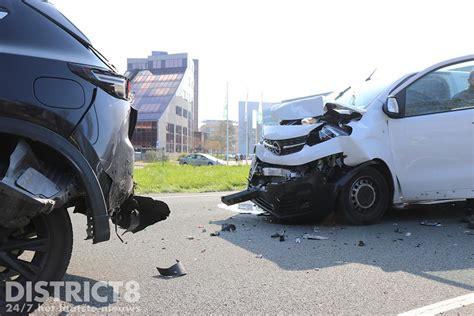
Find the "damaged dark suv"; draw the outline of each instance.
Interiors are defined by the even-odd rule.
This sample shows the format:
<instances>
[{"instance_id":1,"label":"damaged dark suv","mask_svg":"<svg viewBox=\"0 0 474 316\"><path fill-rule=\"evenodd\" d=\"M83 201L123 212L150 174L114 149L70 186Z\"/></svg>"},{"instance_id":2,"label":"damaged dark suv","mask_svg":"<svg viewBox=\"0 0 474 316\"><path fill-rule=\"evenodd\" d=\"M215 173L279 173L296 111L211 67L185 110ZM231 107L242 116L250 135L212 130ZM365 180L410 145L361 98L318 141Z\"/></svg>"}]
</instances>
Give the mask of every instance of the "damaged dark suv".
<instances>
[{"instance_id":1,"label":"damaged dark suv","mask_svg":"<svg viewBox=\"0 0 474 316\"><path fill-rule=\"evenodd\" d=\"M74 208L74 212L87 216L87 237L97 243L110 239L109 220L134 233L168 216L169 210L165 203L133 195L134 186L133 177L134 151L130 140L134 131L137 114L130 104L130 82L115 69L91 44L79 30L47 1L31 0L0 0L0 233L0 269L1 281L46 281L62 279L68 265L72 249L72 228L67 208Z\"/></svg>"}]
</instances>

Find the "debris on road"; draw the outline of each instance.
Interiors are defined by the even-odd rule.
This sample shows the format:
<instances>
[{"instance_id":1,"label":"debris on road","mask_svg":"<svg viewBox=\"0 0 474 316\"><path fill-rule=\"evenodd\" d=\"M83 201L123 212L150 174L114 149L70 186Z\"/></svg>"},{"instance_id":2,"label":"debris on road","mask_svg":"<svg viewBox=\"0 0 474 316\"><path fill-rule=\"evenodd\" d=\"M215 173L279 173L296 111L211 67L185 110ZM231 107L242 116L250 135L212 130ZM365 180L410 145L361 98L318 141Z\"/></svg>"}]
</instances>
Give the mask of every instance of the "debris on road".
<instances>
[{"instance_id":1,"label":"debris on road","mask_svg":"<svg viewBox=\"0 0 474 316\"><path fill-rule=\"evenodd\" d=\"M178 260L176 260L176 264L168 268L161 268L157 267L158 272L163 276L173 277L177 277L186 275L187 273L182 263Z\"/></svg>"},{"instance_id":2,"label":"debris on road","mask_svg":"<svg viewBox=\"0 0 474 316\"><path fill-rule=\"evenodd\" d=\"M220 232L218 231L215 232L209 234L211 235L209 236L213 237L220 236Z\"/></svg>"},{"instance_id":3,"label":"debris on road","mask_svg":"<svg viewBox=\"0 0 474 316\"><path fill-rule=\"evenodd\" d=\"M411 235L410 231L409 233L408 231L405 235L406 237L410 237Z\"/></svg>"},{"instance_id":4,"label":"debris on road","mask_svg":"<svg viewBox=\"0 0 474 316\"><path fill-rule=\"evenodd\" d=\"M279 238L280 236L284 236L286 231L284 230L282 231L277 232L272 235L271 234L271 238Z\"/></svg>"},{"instance_id":5,"label":"debris on road","mask_svg":"<svg viewBox=\"0 0 474 316\"><path fill-rule=\"evenodd\" d=\"M201 232L204 233L208 232L207 231L204 227Z\"/></svg>"},{"instance_id":6,"label":"debris on road","mask_svg":"<svg viewBox=\"0 0 474 316\"><path fill-rule=\"evenodd\" d=\"M296 238L295 242L297 243L301 243L301 239L300 238Z\"/></svg>"},{"instance_id":7,"label":"debris on road","mask_svg":"<svg viewBox=\"0 0 474 316\"><path fill-rule=\"evenodd\" d=\"M434 227L442 227L443 225L441 223L435 222L432 223L423 221L423 222L420 223L420 225Z\"/></svg>"},{"instance_id":8,"label":"debris on road","mask_svg":"<svg viewBox=\"0 0 474 316\"><path fill-rule=\"evenodd\" d=\"M402 234L404 232L399 229L401 228L396 228L394 231L394 233L398 233Z\"/></svg>"},{"instance_id":9,"label":"debris on road","mask_svg":"<svg viewBox=\"0 0 474 316\"><path fill-rule=\"evenodd\" d=\"M271 234L271 238L278 238L280 242L284 242L285 240L285 230L278 232L272 235Z\"/></svg>"},{"instance_id":10,"label":"debris on road","mask_svg":"<svg viewBox=\"0 0 474 316\"><path fill-rule=\"evenodd\" d=\"M246 202L235 205L226 206L224 203L218 204L218 208L244 215L246 214L249 215L254 215L261 216L262 213L266 213L263 210L251 202Z\"/></svg>"},{"instance_id":11,"label":"debris on road","mask_svg":"<svg viewBox=\"0 0 474 316\"><path fill-rule=\"evenodd\" d=\"M262 254L258 254L256 257L256 258L261 259L263 258L263 255Z\"/></svg>"},{"instance_id":12,"label":"debris on road","mask_svg":"<svg viewBox=\"0 0 474 316\"><path fill-rule=\"evenodd\" d=\"M358 244L359 248L360 247L366 246L366 245L361 239Z\"/></svg>"},{"instance_id":13,"label":"debris on road","mask_svg":"<svg viewBox=\"0 0 474 316\"><path fill-rule=\"evenodd\" d=\"M471 231L467 230L469 231L464 231L465 234L470 235L474 235L474 231Z\"/></svg>"},{"instance_id":14,"label":"debris on road","mask_svg":"<svg viewBox=\"0 0 474 316\"><path fill-rule=\"evenodd\" d=\"M206 249L201 250L201 254L202 253L206 252Z\"/></svg>"},{"instance_id":15,"label":"debris on road","mask_svg":"<svg viewBox=\"0 0 474 316\"><path fill-rule=\"evenodd\" d=\"M194 237L192 236L187 236L186 239L190 240L194 240Z\"/></svg>"},{"instance_id":16,"label":"debris on road","mask_svg":"<svg viewBox=\"0 0 474 316\"><path fill-rule=\"evenodd\" d=\"M233 224L222 224L221 232L222 231L235 232L236 230L236 226Z\"/></svg>"},{"instance_id":17,"label":"debris on road","mask_svg":"<svg viewBox=\"0 0 474 316\"><path fill-rule=\"evenodd\" d=\"M306 234L301 238L311 240L328 240L329 238L329 237L314 235L310 234Z\"/></svg>"}]
</instances>

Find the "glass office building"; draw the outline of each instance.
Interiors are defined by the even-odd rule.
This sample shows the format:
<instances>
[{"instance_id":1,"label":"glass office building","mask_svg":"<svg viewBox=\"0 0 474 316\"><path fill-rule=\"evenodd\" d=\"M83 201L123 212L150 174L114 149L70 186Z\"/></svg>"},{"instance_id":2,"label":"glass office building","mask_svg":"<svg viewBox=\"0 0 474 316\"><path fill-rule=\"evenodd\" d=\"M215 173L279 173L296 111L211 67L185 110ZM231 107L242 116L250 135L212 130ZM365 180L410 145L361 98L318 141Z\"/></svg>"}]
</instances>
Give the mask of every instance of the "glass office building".
<instances>
[{"instance_id":1,"label":"glass office building","mask_svg":"<svg viewBox=\"0 0 474 316\"><path fill-rule=\"evenodd\" d=\"M133 105L138 111L138 120L133 142L135 148L165 148L168 153L188 152L192 150L194 141L194 134L198 129L197 123L198 101L198 60L189 60L187 53L175 54L154 51L148 58L136 58L128 59L127 75L131 80L134 101Z\"/></svg>"}]
</instances>

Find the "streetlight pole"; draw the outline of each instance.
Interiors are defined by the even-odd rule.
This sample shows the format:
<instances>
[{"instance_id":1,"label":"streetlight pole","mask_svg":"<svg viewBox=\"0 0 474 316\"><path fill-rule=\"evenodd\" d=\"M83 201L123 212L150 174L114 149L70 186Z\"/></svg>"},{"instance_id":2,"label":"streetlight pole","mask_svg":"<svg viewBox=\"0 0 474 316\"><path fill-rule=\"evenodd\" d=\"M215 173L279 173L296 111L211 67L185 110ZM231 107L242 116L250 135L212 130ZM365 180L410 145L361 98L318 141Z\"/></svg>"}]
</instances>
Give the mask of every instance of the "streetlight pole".
<instances>
[{"instance_id":1,"label":"streetlight pole","mask_svg":"<svg viewBox=\"0 0 474 316\"><path fill-rule=\"evenodd\" d=\"M229 84L227 81L226 92L226 156L227 166L229 163Z\"/></svg>"},{"instance_id":2,"label":"streetlight pole","mask_svg":"<svg viewBox=\"0 0 474 316\"><path fill-rule=\"evenodd\" d=\"M245 159L245 163L247 164L249 148L249 139L248 126L249 128L248 119L248 88L247 90L245 106L245 133L246 149L245 147L246 152Z\"/></svg>"}]
</instances>

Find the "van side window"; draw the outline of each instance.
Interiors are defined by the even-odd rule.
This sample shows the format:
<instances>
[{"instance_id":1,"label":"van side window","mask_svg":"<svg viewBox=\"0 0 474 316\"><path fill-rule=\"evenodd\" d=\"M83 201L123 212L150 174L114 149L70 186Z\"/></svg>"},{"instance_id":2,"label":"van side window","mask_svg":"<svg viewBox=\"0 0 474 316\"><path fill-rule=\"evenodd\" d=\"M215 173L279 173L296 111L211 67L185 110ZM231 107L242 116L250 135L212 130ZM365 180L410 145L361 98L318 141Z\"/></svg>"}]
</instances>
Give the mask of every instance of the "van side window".
<instances>
[{"instance_id":1,"label":"van side window","mask_svg":"<svg viewBox=\"0 0 474 316\"><path fill-rule=\"evenodd\" d=\"M470 108L474 108L474 61L471 61L448 66L437 70L421 78L405 89L405 116L413 116L445 112Z\"/></svg>"}]
</instances>

